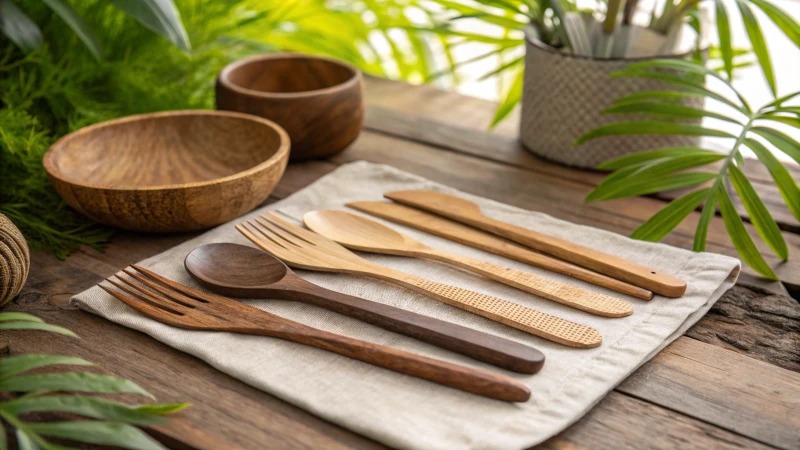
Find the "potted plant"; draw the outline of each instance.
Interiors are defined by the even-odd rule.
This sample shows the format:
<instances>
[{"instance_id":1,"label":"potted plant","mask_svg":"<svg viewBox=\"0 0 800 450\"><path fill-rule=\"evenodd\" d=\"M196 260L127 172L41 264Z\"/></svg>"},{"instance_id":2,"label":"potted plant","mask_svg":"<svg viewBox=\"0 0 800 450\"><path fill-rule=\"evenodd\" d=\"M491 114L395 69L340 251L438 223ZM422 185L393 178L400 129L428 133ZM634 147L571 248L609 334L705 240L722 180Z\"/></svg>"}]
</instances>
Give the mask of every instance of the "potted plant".
<instances>
[{"instance_id":1,"label":"potted plant","mask_svg":"<svg viewBox=\"0 0 800 450\"><path fill-rule=\"evenodd\" d=\"M591 168L610 158L655 147L691 145L698 143L696 137L663 135L607 136L572 146L575 139L591 129L616 120L603 113L616 99L633 93L663 90L666 86L658 73L647 77L609 77L612 73L623 71L628 64L661 57L680 59L699 58L698 49L715 28L719 46L712 50L723 60L719 68L731 77L735 67L734 56L741 53L732 47L728 7L723 0L667 0L644 9L637 0L611 0L600 2L591 10L579 10L574 0L476 0L462 4L444 0L436 0L448 9L447 21L431 31L494 45L494 50L469 61L496 55L519 55L520 46L526 49L525 56L517 56L484 76L511 75L492 125L499 123L522 101L520 133L522 142L533 153L570 165ZM794 43L800 47L800 26L782 10L766 0L733 0L740 13L756 58L771 88L775 93L775 77L767 48L754 9L760 10ZM458 21L478 19L504 30L501 38L458 31L452 25ZM679 97L678 102L694 109L702 106L703 97ZM681 47L681 35L694 34L695 44L686 49ZM697 117L683 117L689 122ZM684 88L672 85L672 90Z\"/></svg>"}]
</instances>

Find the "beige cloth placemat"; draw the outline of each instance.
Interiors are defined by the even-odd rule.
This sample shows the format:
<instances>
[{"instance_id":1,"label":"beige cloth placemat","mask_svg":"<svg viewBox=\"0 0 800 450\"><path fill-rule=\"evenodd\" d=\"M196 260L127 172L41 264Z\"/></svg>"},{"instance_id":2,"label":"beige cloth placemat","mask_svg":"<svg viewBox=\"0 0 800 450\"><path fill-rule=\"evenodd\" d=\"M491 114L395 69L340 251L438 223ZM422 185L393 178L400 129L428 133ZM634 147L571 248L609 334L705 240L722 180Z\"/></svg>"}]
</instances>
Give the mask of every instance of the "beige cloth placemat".
<instances>
[{"instance_id":1,"label":"beige cloth placemat","mask_svg":"<svg viewBox=\"0 0 800 450\"><path fill-rule=\"evenodd\" d=\"M649 302L628 298L636 310L632 316L619 319L602 318L566 307L443 264L409 258L361 254L371 261L438 281L494 295L597 328L605 339L600 347L587 350L564 347L380 281L354 276L296 271L305 279L328 288L428 315L535 346L546 354L546 364L539 374L525 375L508 372L317 307L290 302L265 300L249 301L251 305L315 327L466 365L503 372L527 384L534 395L526 404L511 404L475 396L310 347L271 338L177 329L146 318L94 287L72 298L80 307L118 323L143 332L175 348L197 356L222 371L330 421L393 447L411 449L517 449L540 443L575 422L615 386L704 315L715 301L735 283L740 265L737 259L715 254L692 252L660 244L636 241L614 233L578 225L467 194L387 166L356 162L342 167L289 198L267 207L299 221L304 212L317 209L346 209L345 202L382 199L383 192L407 189L432 189L462 196L478 203L488 216L563 238L662 270L689 281L686 295L675 300L658 296ZM235 242L250 245L233 227L237 220L139 263L171 279L197 287L182 266L185 256L196 247L211 242ZM541 274L600 292L625 297L616 293L401 226L384 222L434 247Z\"/></svg>"}]
</instances>

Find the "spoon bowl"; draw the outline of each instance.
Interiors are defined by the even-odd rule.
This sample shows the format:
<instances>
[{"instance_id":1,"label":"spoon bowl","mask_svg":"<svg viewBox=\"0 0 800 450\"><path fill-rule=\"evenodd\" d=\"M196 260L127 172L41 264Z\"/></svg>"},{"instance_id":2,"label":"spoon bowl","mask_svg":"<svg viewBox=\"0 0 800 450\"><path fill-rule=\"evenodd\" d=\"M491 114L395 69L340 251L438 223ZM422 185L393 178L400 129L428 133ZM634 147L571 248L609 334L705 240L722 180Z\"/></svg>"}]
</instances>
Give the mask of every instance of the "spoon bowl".
<instances>
[{"instance_id":1,"label":"spoon bowl","mask_svg":"<svg viewBox=\"0 0 800 450\"><path fill-rule=\"evenodd\" d=\"M396 254L408 250L418 250L431 249L428 246L388 227L370 219L343 211L331 210L319 210L305 213L303 217L304 222L308 228L341 244L357 250Z\"/></svg>"},{"instance_id":2,"label":"spoon bowl","mask_svg":"<svg viewBox=\"0 0 800 450\"><path fill-rule=\"evenodd\" d=\"M259 291L277 283L284 279L291 271L283 262L268 253L252 247L231 243L208 244L197 248L187 255L184 262L187 272L204 287L224 295L241 296L257 295Z\"/></svg>"}]
</instances>

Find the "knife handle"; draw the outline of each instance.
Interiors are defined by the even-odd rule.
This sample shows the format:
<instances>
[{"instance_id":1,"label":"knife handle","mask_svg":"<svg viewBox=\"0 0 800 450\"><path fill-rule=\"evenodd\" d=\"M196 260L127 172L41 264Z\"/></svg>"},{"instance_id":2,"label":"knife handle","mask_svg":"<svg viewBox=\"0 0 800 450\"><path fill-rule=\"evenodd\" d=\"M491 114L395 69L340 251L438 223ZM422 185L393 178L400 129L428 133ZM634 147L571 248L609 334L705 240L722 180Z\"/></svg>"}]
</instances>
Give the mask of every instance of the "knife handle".
<instances>
[{"instance_id":1,"label":"knife handle","mask_svg":"<svg viewBox=\"0 0 800 450\"><path fill-rule=\"evenodd\" d=\"M578 309L597 315L607 317L623 317L631 315L633 311L632 305L626 301L602 294L589 291L576 286L550 279L534 274L463 256L440 250L433 249L424 253L427 257L448 263L544 298Z\"/></svg>"},{"instance_id":2,"label":"knife handle","mask_svg":"<svg viewBox=\"0 0 800 450\"><path fill-rule=\"evenodd\" d=\"M391 270L386 270L381 273L372 274L380 278L389 279L417 292L447 304L476 314L557 343L576 348L591 348L599 346L603 338L596 329L541 312L529 307L488 295L432 281L408 274Z\"/></svg>"},{"instance_id":3,"label":"knife handle","mask_svg":"<svg viewBox=\"0 0 800 450\"><path fill-rule=\"evenodd\" d=\"M289 295L286 299L313 304L400 334L406 335L505 369L528 374L536 373L544 366L545 354L534 348L520 343L462 326L387 305L329 290L305 281L297 277L293 284L294 291L286 291ZM273 292L272 298L281 296Z\"/></svg>"},{"instance_id":4,"label":"knife handle","mask_svg":"<svg viewBox=\"0 0 800 450\"><path fill-rule=\"evenodd\" d=\"M668 297L680 297L685 293L687 285L685 281L657 270L578 244L492 219L482 215L479 220L470 220L470 224L525 245L533 249L640 287Z\"/></svg>"}]
</instances>

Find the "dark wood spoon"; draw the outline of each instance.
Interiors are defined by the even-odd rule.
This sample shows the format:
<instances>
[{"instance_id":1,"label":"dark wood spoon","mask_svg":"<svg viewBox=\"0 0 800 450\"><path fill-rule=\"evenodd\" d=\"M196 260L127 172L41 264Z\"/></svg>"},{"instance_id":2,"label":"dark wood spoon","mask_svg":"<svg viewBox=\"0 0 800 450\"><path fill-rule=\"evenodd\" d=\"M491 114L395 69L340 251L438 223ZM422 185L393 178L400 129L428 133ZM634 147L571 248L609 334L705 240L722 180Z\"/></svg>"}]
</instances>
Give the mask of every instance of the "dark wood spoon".
<instances>
[{"instance_id":1,"label":"dark wood spoon","mask_svg":"<svg viewBox=\"0 0 800 450\"><path fill-rule=\"evenodd\" d=\"M545 357L539 350L516 342L419 314L326 289L303 280L277 258L259 249L243 245L228 243L218 243L201 246L191 252L184 261L187 272L202 285L212 291L227 296L247 298L263 298L295 301L312 304L345 315L355 318L385 329L412 337L502 368L522 373L536 373L543 367Z\"/></svg>"}]
</instances>

